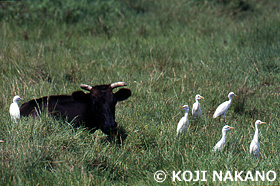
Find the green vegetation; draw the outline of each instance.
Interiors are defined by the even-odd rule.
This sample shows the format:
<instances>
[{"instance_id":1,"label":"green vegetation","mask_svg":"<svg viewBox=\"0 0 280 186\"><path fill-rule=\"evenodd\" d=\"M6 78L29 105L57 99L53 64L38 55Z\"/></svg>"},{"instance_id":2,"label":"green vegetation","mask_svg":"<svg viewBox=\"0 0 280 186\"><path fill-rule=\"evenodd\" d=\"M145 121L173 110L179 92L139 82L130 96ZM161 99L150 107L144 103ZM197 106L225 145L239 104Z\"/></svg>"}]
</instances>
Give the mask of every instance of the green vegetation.
<instances>
[{"instance_id":1,"label":"green vegetation","mask_svg":"<svg viewBox=\"0 0 280 186\"><path fill-rule=\"evenodd\" d=\"M224 184L229 185L280 185L280 147L279 143L280 131L280 85L280 5L278 0L161 0L157 1L143 0L124 0L68 1L44 0L42 1L0 2L0 68L2 95L0 102L0 139L6 140L0 146L1 185L157 185L153 174L158 170L164 170L168 175L163 185L191 184L212 185ZM79 89L79 84L84 83L92 85L112 83L118 81L125 81L134 94L127 100L116 105L116 121L126 130L128 137L120 144L114 141L108 142L100 130L92 134L84 128L73 128L69 123L46 116L35 118L24 118L18 123L12 123L9 114L9 106L14 95L18 94L27 101L31 99L53 94L68 94ZM252 182L213 181L211 172L215 171L224 171L274 171L278 174L274 182L264 181ZM221 131L225 121L211 118L218 104L225 101L230 90L238 95L227 113L227 123L236 129L228 132L226 148L220 153L211 152L212 148L221 137ZM183 115L180 105L188 104L191 108L195 97L198 93L206 99L200 101L202 108L202 118L196 122L189 114L190 126L189 131L178 140L176 136L177 123ZM171 182L172 171L207 171L206 182ZM254 134L254 122L259 119L268 123L259 127L261 151L259 159L250 158L249 146Z\"/></svg>"}]
</instances>

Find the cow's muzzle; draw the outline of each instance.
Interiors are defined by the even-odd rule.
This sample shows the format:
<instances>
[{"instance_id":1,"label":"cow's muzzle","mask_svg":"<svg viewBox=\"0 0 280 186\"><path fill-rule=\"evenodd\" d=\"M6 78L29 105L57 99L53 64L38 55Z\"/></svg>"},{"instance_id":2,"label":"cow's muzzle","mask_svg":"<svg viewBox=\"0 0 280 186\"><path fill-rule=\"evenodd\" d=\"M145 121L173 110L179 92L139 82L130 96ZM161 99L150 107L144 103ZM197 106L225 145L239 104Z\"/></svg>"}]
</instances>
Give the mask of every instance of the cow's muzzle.
<instances>
[{"instance_id":1,"label":"cow's muzzle","mask_svg":"<svg viewBox=\"0 0 280 186\"><path fill-rule=\"evenodd\" d=\"M118 135L118 126L114 127L108 127L103 130L102 131L106 134L112 136Z\"/></svg>"},{"instance_id":2,"label":"cow's muzzle","mask_svg":"<svg viewBox=\"0 0 280 186\"><path fill-rule=\"evenodd\" d=\"M113 136L118 136L118 128L114 130L116 131L113 133L112 130L110 134L113 138Z\"/></svg>"}]
</instances>

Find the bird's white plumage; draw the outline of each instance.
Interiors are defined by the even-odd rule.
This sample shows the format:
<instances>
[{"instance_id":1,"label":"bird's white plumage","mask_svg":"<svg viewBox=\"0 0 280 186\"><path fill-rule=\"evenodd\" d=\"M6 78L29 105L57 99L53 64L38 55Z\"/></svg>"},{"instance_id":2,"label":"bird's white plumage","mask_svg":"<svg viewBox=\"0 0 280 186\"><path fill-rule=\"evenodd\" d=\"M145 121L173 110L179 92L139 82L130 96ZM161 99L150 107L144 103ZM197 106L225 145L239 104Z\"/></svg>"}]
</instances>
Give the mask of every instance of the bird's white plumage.
<instances>
[{"instance_id":1,"label":"bird's white plumage","mask_svg":"<svg viewBox=\"0 0 280 186\"><path fill-rule=\"evenodd\" d=\"M258 132L258 125L262 124L266 124L267 123L260 121L262 120L257 120L255 123L255 132L254 136L250 145L250 154L254 156L259 157L260 145L258 138L259 137Z\"/></svg>"},{"instance_id":2,"label":"bird's white plumage","mask_svg":"<svg viewBox=\"0 0 280 186\"><path fill-rule=\"evenodd\" d=\"M15 122L20 119L20 110L18 105L18 101L20 100L24 100L21 98L19 98L21 97L17 95L17 97L16 95L13 99L13 102L10 106L10 113L11 119Z\"/></svg>"},{"instance_id":3,"label":"bird's white plumage","mask_svg":"<svg viewBox=\"0 0 280 186\"><path fill-rule=\"evenodd\" d=\"M225 125L222 130L222 136L221 140L217 142L218 143L214 146L213 151L218 151L216 150L220 151L222 150L226 142L226 131L231 130L235 129L234 128L227 125Z\"/></svg>"},{"instance_id":4,"label":"bird's white plumage","mask_svg":"<svg viewBox=\"0 0 280 186\"><path fill-rule=\"evenodd\" d=\"M184 134L182 133L186 132L187 129L189 125L188 115L188 111L189 109L188 105L185 105L180 108L183 108L185 110L185 114L180 120L177 126L177 137L179 138L181 134Z\"/></svg>"},{"instance_id":5,"label":"bird's white plumage","mask_svg":"<svg viewBox=\"0 0 280 186\"><path fill-rule=\"evenodd\" d=\"M195 96L195 98L196 102L193 104L192 113L193 117L196 117L194 118L199 117L201 116L201 108L200 104L198 100L201 99L205 99L203 97L198 94Z\"/></svg>"},{"instance_id":6,"label":"bird's white plumage","mask_svg":"<svg viewBox=\"0 0 280 186\"><path fill-rule=\"evenodd\" d=\"M233 96L237 96L232 92L231 91L228 95L229 100L224 102L218 106L213 116L213 118L215 118L221 115L224 117L225 117L225 115L230 105L231 105L232 99Z\"/></svg>"}]
</instances>

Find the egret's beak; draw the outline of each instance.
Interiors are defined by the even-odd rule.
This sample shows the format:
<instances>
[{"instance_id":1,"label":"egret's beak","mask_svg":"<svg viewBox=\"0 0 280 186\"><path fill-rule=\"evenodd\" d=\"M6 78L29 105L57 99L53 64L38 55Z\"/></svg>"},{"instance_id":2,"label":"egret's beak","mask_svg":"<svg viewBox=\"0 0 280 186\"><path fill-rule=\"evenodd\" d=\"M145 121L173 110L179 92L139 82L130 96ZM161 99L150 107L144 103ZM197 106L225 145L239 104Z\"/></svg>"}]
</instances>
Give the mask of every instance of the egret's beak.
<instances>
[{"instance_id":1,"label":"egret's beak","mask_svg":"<svg viewBox=\"0 0 280 186\"><path fill-rule=\"evenodd\" d=\"M261 124L266 124L266 122L261 122Z\"/></svg>"},{"instance_id":2,"label":"egret's beak","mask_svg":"<svg viewBox=\"0 0 280 186\"><path fill-rule=\"evenodd\" d=\"M25 100L22 98L20 98L20 100Z\"/></svg>"},{"instance_id":3,"label":"egret's beak","mask_svg":"<svg viewBox=\"0 0 280 186\"><path fill-rule=\"evenodd\" d=\"M234 128L232 127L228 127L232 130L234 130Z\"/></svg>"},{"instance_id":4,"label":"egret's beak","mask_svg":"<svg viewBox=\"0 0 280 186\"><path fill-rule=\"evenodd\" d=\"M200 96L199 97L200 99L204 99L204 97Z\"/></svg>"},{"instance_id":5,"label":"egret's beak","mask_svg":"<svg viewBox=\"0 0 280 186\"><path fill-rule=\"evenodd\" d=\"M239 96L235 95L233 96L237 97Z\"/></svg>"},{"instance_id":6,"label":"egret's beak","mask_svg":"<svg viewBox=\"0 0 280 186\"><path fill-rule=\"evenodd\" d=\"M187 106L181 106L183 107L179 107L182 109L186 107Z\"/></svg>"}]
</instances>

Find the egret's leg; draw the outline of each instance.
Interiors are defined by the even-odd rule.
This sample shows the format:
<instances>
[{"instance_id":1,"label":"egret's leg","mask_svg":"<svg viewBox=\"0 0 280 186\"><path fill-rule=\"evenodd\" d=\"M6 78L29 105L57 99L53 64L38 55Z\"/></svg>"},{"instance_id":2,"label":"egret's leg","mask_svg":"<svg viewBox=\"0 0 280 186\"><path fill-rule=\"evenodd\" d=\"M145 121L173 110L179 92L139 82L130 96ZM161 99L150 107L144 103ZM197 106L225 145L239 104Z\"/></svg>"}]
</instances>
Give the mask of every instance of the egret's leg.
<instances>
[{"instance_id":1,"label":"egret's leg","mask_svg":"<svg viewBox=\"0 0 280 186\"><path fill-rule=\"evenodd\" d=\"M227 113L224 113L223 116L225 124L226 122L225 114Z\"/></svg>"}]
</instances>

